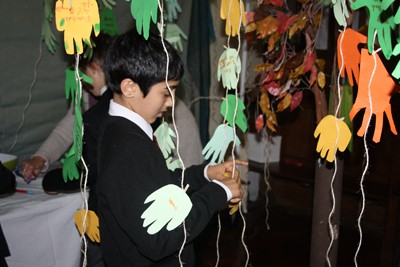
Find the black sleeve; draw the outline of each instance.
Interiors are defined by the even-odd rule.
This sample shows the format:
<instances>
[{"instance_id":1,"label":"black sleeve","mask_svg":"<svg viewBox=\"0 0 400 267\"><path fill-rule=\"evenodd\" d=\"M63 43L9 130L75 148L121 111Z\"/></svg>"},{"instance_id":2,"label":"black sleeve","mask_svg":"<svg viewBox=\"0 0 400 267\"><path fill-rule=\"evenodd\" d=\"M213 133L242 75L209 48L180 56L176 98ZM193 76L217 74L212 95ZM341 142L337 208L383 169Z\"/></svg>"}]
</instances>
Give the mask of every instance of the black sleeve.
<instances>
[{"instance_id":1,"label":"black sleeve","mask_svg":"<svg viewBox=\"0 0 400 267\"><path fill-rule=\"evenodd\" d=\"M16 180L15 175L2 164L0 160L0 195L14 193L16 188Z\"/></svg>"}]
</instances>

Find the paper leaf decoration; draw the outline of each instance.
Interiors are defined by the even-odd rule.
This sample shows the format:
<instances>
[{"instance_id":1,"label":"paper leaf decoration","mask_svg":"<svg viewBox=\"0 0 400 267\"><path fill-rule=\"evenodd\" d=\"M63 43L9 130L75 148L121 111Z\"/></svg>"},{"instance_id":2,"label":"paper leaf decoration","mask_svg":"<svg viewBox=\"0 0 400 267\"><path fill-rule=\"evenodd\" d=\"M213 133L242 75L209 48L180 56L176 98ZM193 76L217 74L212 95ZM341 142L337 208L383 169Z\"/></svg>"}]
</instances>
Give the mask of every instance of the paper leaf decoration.
<instances>
[{"instance_id":1,"label":"paper leaf decoration","mask_svg":"<svg viewBox=\"0 0 400 267\"><path fill-rule=\"evenodd\" d=\"M381 21L381 13L384 9L385 6L383 4L380 0L357 0L351 4L351 8L354 10L364 7L368 9L369 13L368 32L368 50L371 54L373 51L374 35L375 29L377 32L377 39L380 46L385 57L389 59L392 53L392 49L391 30L395 28L394 17L392 16L388 17L385 21Z\"/></svg>"},{"instance_id":2,"label":"paper leaf decoration","mask_svg":"<svg viewBox=\"0 0 400 267\"><path fill-rule=\"evenodd\" d=\"M344 71L340 72L341 77L345 77L345 70L347 75L350 85L354 87L353 74L357 85L359 80L359 67L361 55L358 49L358 45L367 43L367 37L348 27L346 30L340 33L337 42L337 51L338 66L339 70L343 68L344 63ZM343 55L343 61L341 60Z\"/></svg>"},{"instance_id":3,"label":"paper leaf decoration","mask_svg":"<svg viewBox=\"0 0 400 267\"><path fill-rule=\"evenodd\" d=\"M138 33L143 35L146 40L149 38L150 25L151 20L154 24L157 22L158 10L158 0L131 0L131 13L136 22L136 28Z\"/></svg>"},{"instance_id":4,"label":"paper leaf decoration","mask_svg":"<svg viewBox=\"0 0 400 267\"><path fill-rule=\"evenodd\" d=\"M222 0L221 4L220 15L221 19L226 20L226 22L225 31L226 35L235 36L239 33L241 25L245 26L246 24L246 19L244 5L242 1L240 0Z\"/></svg>"},{"instance_id":5,"label":"paper leaf decoration","mask_svg":"<svg viewBox=\"0 0 400 267\"><path fill-rule=\"evenodd\" d=\"M80 55L83 51L82 40L89 46L91 46L90 41L90 37L93 29L96 37L100 31L100 20L98 6L96 0L76 0L72 1L64 0L65 1L57 0L55 8L56 28L60 31L64 31L64 45L67 54L74 54L75 50ZM71 2L73 6L69 6Z\"/></svg>"},{"instance_id":6,"label":"paper leaf decoration","mask_svg":"<svg viewBox=\"0 0 400 267\"><path fill-rule=\"evenodd\" d=\"M220 112L221 114L229 124L230 126L235 127L235 123L243 132L246 132L248 127L247 120L245 114L244 115L245 106L241 100L241 99L237 98L237 96L232 94L228 94L221 104ZM233 122L235 114L235 109L236 113L235 122ZM236 109L236 104L236 103L238 100L237 107Z\"/></svg>"},{"instance_id":7,"label":"paper leaf decoration","mask_svg":"<svg viewBox=\"0 0 400 267\"><path fill-rule=\"evenodd\" d=\"M217 127L211 140L207 143L202 152L206 160L210 160L210 162L217 163L221 163L223 160L227 149L230 143L235 140L236 146L240 145L240 141L234 133L234 129L230 126L225 124L222 124Z\"/></svg>"},{"instance_id":8,"label":"paper leaf decoration","mask_svg":"<svg viewBox=\"0 0 400 267\"><path fill-rule=\"evenodd\" d=\"M260 133L265 124L264 119L264 117L261 113L257 118L255 122L255 126L258 133Z\"/></svg>"},{"instance_id":9,"label":"paper leaf decoration","mask_svg":"<svg viewBox=\"0 0 400 267\"><path fill-rule=\"evenodd\" d=\"M352 120L359 111L365 108L365 112L361 126L357 133L358 136L363 136L367 130L369 117L370 115L375 114L376 119L373 140L376 143L380 141L382 130L384 113L387 116L390 126L392 132L397 135L397 131L393 120L390 102L391 95L394 94L395 84L382 62L377 54L371 56L366 49L362 49L361 53L360 70L360 76L357 96L354 104L350 112L350 119ZM374 75L373 72L375 61L376 63L376 69ZM370 100L372 103L372 110L370 106ZM368 89L370 83L370 91Z\"/></svg>"},{"instance_id":10,"label":"paper leaf decoration","mask_svg":"<svg viewBox=\"0 0 400 267\"><path fill-rule=\"evenodd\" d=\"M164 122L159 125L159 127L155 130L154 135L156 136L159 147L165 159L167 159L171 154L173 149L175 149L175 145L172 139L176 137L176 135L174 131L170 128L167 122Z\"/></svg>"},{"instance_id":11,"label":"paper leaf decoration","mask_svg":"<svg viewBox=\"0 0 400 267\"><path fill-rule=\"evenodd\" d=\"M322 158L326 158L329 163L334 161L337 149L343 152L346 148L350 141L351 137L351 133L348 127L343 120L338 119L332 115L328 115L321 120L314 132L314 137L319 138L316 150Z\"/></svg>"},{"instance_id":12,"label":"paper leaf decoration","mask_svg":"<svg viewBox=\"0 0 400 267\"><path fill-rule=\"evenodd\" d=\"M144 219L143 227L149 226L147 232L152 235L158 232L167 224L166 230L170 231L173 230L183 222L189 213L193 205L190 199L184 190L177 186L172 184L169 184L157 190L148 196L143 204L153 202L143 213L140 218Z\"/></svg>"},{"instance_id":13,"label":"paper leaf decoration","mask_svg":"<svg viewBox=\"0 0 400 267\"><path fill-rule=\"evenodd\" d=\"M222 77L222 83L224 88L231 89L236 89L237 87L239 73L241 72L241 62L237 50L231 48L227 48L222 54L219 59L218 68L218 80L220 81Z\"/></svg>"},{"instance_id":14,"label":"paper leaf decoration","mask_svg":"<svg viewBox=\"0 0 400 267\"><path fill-rule=\"evenodd\" d=\"M81 236L83 232L83 223L85 219L85 233L89 238L92 242L100 243L100 242L99 219L95 212L91 210L79 209L74 215L74 220L80 234Z\"/></svg>"}]
</instances>

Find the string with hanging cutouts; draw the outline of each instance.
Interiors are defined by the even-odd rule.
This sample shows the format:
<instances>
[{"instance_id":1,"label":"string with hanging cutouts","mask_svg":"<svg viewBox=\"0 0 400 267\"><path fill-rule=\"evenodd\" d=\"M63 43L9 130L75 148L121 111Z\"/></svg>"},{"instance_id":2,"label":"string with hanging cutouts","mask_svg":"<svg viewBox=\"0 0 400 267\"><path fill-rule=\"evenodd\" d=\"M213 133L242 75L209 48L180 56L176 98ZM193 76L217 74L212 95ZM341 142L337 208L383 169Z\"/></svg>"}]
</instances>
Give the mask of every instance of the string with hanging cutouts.
<instances>
[{"instance_id":1,"label":"string with hanging cutouts","mask_svg":"<svg viewBox=\"0 0 400 267\"><path fill-rule=\"evenodd\" d=\"M372 81L376 71L377 65L376 54L383 49L379 48L377 50L373 49L372 54L374 62L374 66L369 81L367 90L368 94L369 110L368 119L367 123L366 130L363 137L363 143L365 151L365 164L360 181L359 186L360 184L360 190L362 198L361 201L361 207L357 221L357 226L359 233L359 241L353 260L356 267L358 266L357 257L361 247L363 235L361 224L361 220L364 213L365 207L365 195L363 183L368 170L369 164L369 159L370 161L368 150L367 137L368 129L370 125L372 117L373 103L372 105L371 87ZM377 34L377 30L375 30L374 33L373 43L375 43L376 36Z\"/></svg>"},{"instance_id":2,"label":"string with hanging cutouts","mask_svg":"<svg viewBox=\"0 0 400 267\"><path fill-rule=\"evenodd\" d=\"M172 99L172 121L173 125L176 135L176 152L182 167L181 182L181 188L186 191L187 189L184 184L185 167L179 151L180 143L180 139L178 130L176 125L175 116L175 97L168 83L169 66L170 60L168 51L165 45L163 37L164 35L164 26L163 7L163 3L159 0L158 1L158 5L160 12L160 25L159 29L161 42L166 55L166 67L165 82ZM184 235L182 244L178 254L180 266L183 267L182 254L183 250L186 243L187 237L187 232L185 220L182 223Z\"/></svg>"},{"instance_id":3,"label":"string with hanging cutouts","mask_svg":"<svg viewBox=\"0 0 400 267\"><path fill-rule=\"evenodd\" d=\"M240 205L238 209L243 223L243 227L241 235L241 241L244 248L246 252L246 261L245 266L247 266L249 261L249 252L246 244L244 240L244 236L246 229L246 222L243 214L242 207L242 203L241 201L236 205ZM236 52L236 58L238 58L241 45L241 38L240 29L242 22L242 16L244 11L242 8L242 1L238 0L239 2L239 6L240 10L238 24L238 48ZM233 117L233 136L236 136L236 129L235 124L239 102L237 96L238 96L237 85L234 89L236 98L235 99L235 107ZM217 255L216 266L218 266L220 257L219 250L219 239L221 231L221 221L220 214L218 214L218 230L216 244L217 251ZM231 152L231 156L233 161L233 170L231 178L233 178L235 174L236 165L235 160L235 156L236 138L233 138L233 143ZM226 100L225 114L223 124L225 124L228 111L229 103L228 105L229 98L227 97L229 88L227 87L225 92ZM231 9L233 0L230 0L227 14L226 23L230 22ZM227 46L224 48L229 49L230 47L230 34L228 34L227 41ZM236 85L238 84L239 79L239 75L236 75Z\"/></svg>"},{"instance_id":4,"label":"string with hanging cutouts","mask_svg":"<svg viewBox=\"0 0 400 267\"><path fill-rule=\"evenodd\" d=\"M335 154L334 165L334 171L331 178L330 189L330 193L332 200L332 205L331 210L328 217L328 221L330 236L330 242L325 255L328 266L331 267L331 262L329 256L334 240L337 239L338 234L337 231L338 231L337 226L332 225L332 219L335 213L336 207L336 198L334 188L334 184L336 179L337 169L338 169L336 156ZM338 124L339 120L338 118L341 106L342 98L341 88L340 83L340 78L345 66L342 45L345 33L347 27L347 23L344 19L343 33L340 37L340 55L342 64L340 67L337 77L336 83L338 100L335 112L335 124L337 133L335 142L334 151L337 151L340 133L339 125Z\"/></svg>"}]
</instances>

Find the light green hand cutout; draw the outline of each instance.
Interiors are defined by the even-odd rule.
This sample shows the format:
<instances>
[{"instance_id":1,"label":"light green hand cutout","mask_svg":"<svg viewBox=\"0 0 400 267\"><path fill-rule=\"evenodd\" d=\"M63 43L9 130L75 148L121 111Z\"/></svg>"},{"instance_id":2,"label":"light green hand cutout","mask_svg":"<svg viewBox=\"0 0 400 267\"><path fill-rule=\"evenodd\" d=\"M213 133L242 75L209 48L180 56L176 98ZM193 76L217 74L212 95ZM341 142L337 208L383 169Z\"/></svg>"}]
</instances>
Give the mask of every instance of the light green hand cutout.
<instances>
[{"instance_id":1,"label":"light green hand cutout","mask_svg":"<svg viewBox=\"0 0 400 267\"><path fill-rule=\"evenodd\" d=\"M238 55L237 50L229 48L224 51L220 57L218 65L218 80L220 81L222 77L222 83L225 88L229 89L233 89L237 88L238 76L241 71L241 63L240 58Z\"/></svg>"},{"instance_id":2,"label":"light green hand cutout","mask_svg":"<svg viewBox=\"0 0 400 267\"><path fill-rule=\"evenodd\" d=\"M388 18L385 22L380 21L380 16L386 5L386 3L384 3L379 0L357 0L351 4L351 9L356 10L362 7L366 7L369 12L368 40L368 49L369 53L373 53L374 32L377 31L378 41L384 55L388 60L392 54L391 30L395 28L394 17L392 16Z\"/></svg>"},{"instance_id":3,"label":"light green hand cutout","mask_svg":"<svg viewBox=\"0 0 400 267\"><path fill-rule=\"evenodd\" d=\"M204 148L202 152L206 160L210 160L210 162L217 163L221 163L223 160L227 149L230 143L235 140L236 146L240 146L240 141L234 133L234 129L230 126L225 124L220 124L217 128L214 133L213 137L211 139ZM213 155L211 159L209 158Z\"/></svg>"},{"instance_id":4,"label":"light green hand cutout","mask_svg":"<svg viewBox=\"0 0 400 267\"><path fill-rule=\"evenodd\" d=\"M181 29L179 26L173 23L168 23L166 24L165 33L165 39L169 41L177 50L182 52L183 51L182 42L182 37L185 41L186 40L188 39L186 35Z\"/></svg>"},{"instance_id":5,"label":"light green hand cutout","mask_svg":"<svg viewBox=\"0 0 400 267\"><path fill-rule=\"evenodd\" d=\"M177 14L182 12L181 6L179 4L177 0L167 0L166 2L165 0L167 13L166 18L167 21L171 22L177 19L178 18Z\"/></svg>"},{"instance_id":6,"label":"light green hand cutout","mask_svg":"<svg viewBox=\"0 0 400 267\"><path fill-rule=\"evenodd\" d=\"M157 23L158 9L158 0L131 0L131 13L136 22L136 28L139 34L143 34L144 38L147 40L149 36L150 24L150 19L153 23Z\"/></svg>"},{"instance_id":7,"label":"light green hand cutout","mask_svg":"<svg viewBox=\"0 0 400 267\"><path fill-rule=\"evenodd\" d=\"M166 163L169 170L173 171L178 168L182 168L182 165L179 159L174 160L172 157L170 157L166 159Z\"/></svg>"},{"instance_id":8,"label":"light green hand cutout","mask_svg":"<svg viewBox=\"0 0 400 267\"><path fill-rule=\"evenodd\" d=\"M245 110L245 106L241 99L237 98L237 96L232 94L228 94L227 96L224 100L221 105L220 111L221 115L225 118L229 125L233 127L236 126L233 124L235 124L244 132L246 132L248 127L247 120L243 110ZM233 122L234 115L236 107L236 101L238 101L237 113L235 118L235 122Z\"/></svg>"},{"instance_id":9,"label":"light green hand cutout","mask_svg":"<svg viewBox=\"0 0 400 267\"><path fill-rule=\"evenodd\" d=\"M349 14L348 9L346 4L347 0L332 0L334 15L336 20L340 26L344 26L347 25L346 20L348 17L349 19Z\"/></svg>"},{"instance_id":10,"label":"light green hand cutout","mask_svg":"<svg viewBox=\"0 0 400 267\"><path fill-rule=\"evenodd\" d=\"M80 176L75 158L75 151L74 146L72 146L69 151L65 154L65 156L61 161L63 164L62 172L64 180L65 183L69 180L79 179Z\"/></svg>"},{"instance_id":11,"label":"light green hand cutout","mask_svg":"<svg viewBox=\"0 0 400 267\"><path fill-rule=\"evenodd\" d=\"M166 229L169 231L173 230L183 222L189 213L193 205L190 199L184 190L177 186L172 184L168 184L149 195L145 200L144 205L150 202L154 202L142 213L141 218L144 219L143 227L149 226L147 232L152 235L158 232L168 223Z\"/></svg>"},{"instance_id":12,"label":"light green hand cutout","mask_svg":"<svg viewBox=\"0 0 400 267\"><path fill-rule=\"evenodd\" d=\"M155 130L154 135L156 136L159 147L162 152L165 159L167 159L171 154L173 149L175 149L175 145L172 139L176 137L176 135L174 131L169 127L167 122L164 122L160 124L160 126Z\"/></svg>"}]
</instances>

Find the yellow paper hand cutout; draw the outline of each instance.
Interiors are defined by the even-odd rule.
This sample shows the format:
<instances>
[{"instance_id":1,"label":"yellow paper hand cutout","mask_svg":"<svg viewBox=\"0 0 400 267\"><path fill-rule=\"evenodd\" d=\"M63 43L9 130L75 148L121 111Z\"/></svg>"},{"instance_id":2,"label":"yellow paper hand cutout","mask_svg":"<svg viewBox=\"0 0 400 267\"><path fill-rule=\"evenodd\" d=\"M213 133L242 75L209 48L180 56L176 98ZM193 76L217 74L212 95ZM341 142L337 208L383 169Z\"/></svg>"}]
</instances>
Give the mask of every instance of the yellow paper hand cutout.
<instances>
[{"instance_id":1,"label":"yellow paper hand cutout","mask_svg":"<svg viewBox=\"0 0 400 267\"><path fill-rule=\"evenodd\" d=\"M240 27L242 23L244 27L246 23L245 11L243 2L240 0L222 0L221 4L220 15L221 19L225 20L226 18L226 22L225 31L227 35L236 36L240 30Z\"/></svg>"},{"instance_id":2,"label":"yellow paper hand cutout","mask_svg":"<svg viewBox=\"0 0 400 267\"><path fill-rule=\"evenodd\" d=\"M55 8L55 13L56 27L58 31L64 31L64 45L67 54L74 54L75 49L78 54L82 54L83 50L82 40L89 46L91 47L90 40L90 36L93 28L96 37L100 31L100 17L96 0L73 0L71 5L69 0L57 0Z\"/></svg>"},{"instance_id":3,"label":"yellow paper hand cutout","mask_svg":"<svg viewBox=\"0 0 400 267\"><path fill-rule=\"evenodd\" d=\"M80 234L81 235L82 235L83 229L83 221L87 210L87 214L85 224L85 232L91 241L95 242L100 243L99 221L98 217L94 211L82 209L76 212L74 216L74 220Z\"/></svg>"},{"instance_id":4,"label":"yellow paper hand cutout","mask_svg":"<svg viewBox=\"0 0 400 267\"><path fill-rule=\"evenodd\" d=\"M337 149L343 152L346 148L350 141L351 137L351 132L346 124L343 120L337 118L332 115L328 115L322 119L318 125L314 133L314 138L319 138L316 150L320 154L323 159L326 155L328 153L326 160L332 163L335 158L336 153Z\"/></svg>"},{"instance_id":5,"label":"yellow paper hand cutout","mask_svg":"<svg viewBox=\"0 0 400 267\"><path fill-rule=\"evenodd\" d=\"M143 227L148 227L147 232L152 235L158 232L167 224L166 228L169 232L173 230L183 222L189 213L193 205L190 199L184 190L177 186L172 184L169 184L157 190L147 197L144 203L154 202L142 213L141 218L144 219Z\"/></svg>"}]
</instances>

